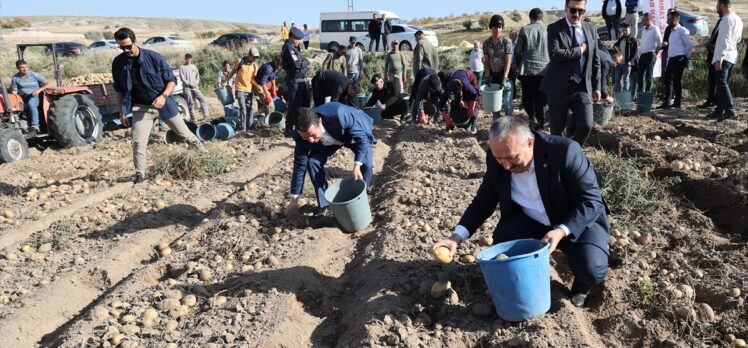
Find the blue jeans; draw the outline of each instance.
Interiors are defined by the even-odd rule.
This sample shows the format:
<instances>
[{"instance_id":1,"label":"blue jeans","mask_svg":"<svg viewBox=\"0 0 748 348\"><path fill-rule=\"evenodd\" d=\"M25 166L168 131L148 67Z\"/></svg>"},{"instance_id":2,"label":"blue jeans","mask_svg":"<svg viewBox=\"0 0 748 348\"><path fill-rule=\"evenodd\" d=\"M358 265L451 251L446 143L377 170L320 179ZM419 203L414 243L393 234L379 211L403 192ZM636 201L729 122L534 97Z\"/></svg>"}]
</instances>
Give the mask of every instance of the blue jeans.
<instances>
[{"instance_id":1,"label":"blue jeans","mask_svg":"<svg viewBox=\"0 0 748 348\"><path fill-rule=\"evenodd\" d=\"M505 112L505 115L509 116L513 115L513 100L514 98L515 78L508 78L506 84L504 87L503 98L502 104Z\"/></svg>"},{"instance_id":2,"label":"blue jeans","mask_svg":"<svg viewBox=\"0 0 748 348\"><path fill-rule=\"evenodd\" d=\"M630 90L630 82L631 66L625 64L620 64L616 66L614 83L614 92L620 92L621 90L628 91Z\"/></svg>"},{"instance_id":3,"label":"blue jeans","mask_svg":"<svg viewBox=\"0 0 748 348\"><path fill-rule=\"evenodd\" d=\"M239 109L239 124L237 128L240 130L248 130L254 123L254 119L252 111L252 106L254 98L253 93L249 92L243 92L236 90L236 100L238 101Z\"/></svg>"},{"instance_id":4,"label":"blue jeans","mask_svg":"<svg viewBox=\"0 0 748 348\"><path fill-rule=\"evenodd\" d=\"M39 127L39 111L38 109L40 101L38 96L28 95L24 95L26 96L22 96L24 102L31 118L31 125Z\"/></svg>"},{"instance_id":5,"label":"blue jeans","mask_svg":"<svg viewBox=\"0 0 748 348\"><path fill-rule=\"evenodd\" d=\"M349 78L354 81L359 81L360 77L360 73L348 73L348 78Z\"/></svg>"},{"instance_id":6,"label":"blue jeans","mask_svg":"<svg viewBox=\"0 0 748 348\"><path fill-rule=\"evenodd\" d=\"M734 64L726 61L722 61L722 71L715 71L716 75L716 96L717 106L715 111L720 117L726 112L734 114L736 113L733 97L729 85L729 81L731 77Z\"/></svg>"}]
</instances>

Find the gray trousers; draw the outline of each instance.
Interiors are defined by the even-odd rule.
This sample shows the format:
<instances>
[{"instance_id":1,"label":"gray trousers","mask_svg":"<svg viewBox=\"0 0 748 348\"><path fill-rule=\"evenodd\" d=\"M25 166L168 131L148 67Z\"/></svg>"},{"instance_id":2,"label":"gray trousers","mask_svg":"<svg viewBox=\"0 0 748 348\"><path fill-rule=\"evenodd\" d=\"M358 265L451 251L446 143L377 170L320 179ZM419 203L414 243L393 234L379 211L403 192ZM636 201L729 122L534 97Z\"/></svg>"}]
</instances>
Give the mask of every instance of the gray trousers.
<instances>
[{"instance_id":1,"label":"gray trousers","mask_svg":"<svg viewBox=\"0 0 748 348\"><path fill-rule=\"evenodd\" d=\"M150 134L155 122L160 118L158 109L149 106L139 105L133 105L132 112L133 116L132 123L133 156L135 171L145 176L147 165L147 147ZM199 140L188 128L182 116L178 115L164 121L168 126L171 129L184 139L190 144L195 145L199 148L202 147Z\"/></svg>"},{"instance_id":2,"label":"gray trousers","mask_svg":"<svg viewBox=\"0 0 748 348\"><path fill-rule=\"evenodd\" d=\"M236 130L249 130L250 126L251 128L255 122L253 112L254 93L250 92L245 92L236 90L236 99L238 103L239 111L239 124Z\"/></svg>"},{"instance_id":3,"label":"gray trousers","mask_svg":"<svg viewBox=\"0 0 748 348\"><path fill-rule=\"evenodd\" d=\"M200 104L201 111L204 119L208 119L210 117L209 114L208 102L206 98L202 92L197 88L191 88L185 87L184 92L189 108L190 114L193 119L197 119L196 117L194 105L194 100L197 99Z\"/></svg>"},{"instance_id":4,"label":"gray trousers","mask_svg":"<svg viewBox=\"0 0 748 348\"><path fill-rule=\"evenodd\" d=\"M388 79L393 82L395 89L395 95L399 97L402 93L404 89L402 78L402 74L388 74Z\"/></svg>"}]
</instances>

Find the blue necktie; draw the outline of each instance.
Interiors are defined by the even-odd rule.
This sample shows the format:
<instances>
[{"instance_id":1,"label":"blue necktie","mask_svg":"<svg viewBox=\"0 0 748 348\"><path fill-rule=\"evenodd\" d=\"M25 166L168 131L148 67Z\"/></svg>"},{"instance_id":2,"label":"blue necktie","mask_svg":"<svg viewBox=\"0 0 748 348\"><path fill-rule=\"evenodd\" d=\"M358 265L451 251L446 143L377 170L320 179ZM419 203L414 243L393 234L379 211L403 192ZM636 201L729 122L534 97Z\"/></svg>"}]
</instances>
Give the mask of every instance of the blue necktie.
<instances>
[{"instance_id":1,"label":"blue necktie","mask_svg":"<svg viewBox=\"0 0 748 348\"><path fill-rule=\"evenodd\" d=\"M572 65L572 77L573 79L577 84L581 82L582 78L581 77L582 68L581 67L581 59L577 62L573 62ZM572 38L573 43L573 47L579 47L579 44L577 40L576 33L576 26L571 26Z\"/></svg>"}]
</instances>

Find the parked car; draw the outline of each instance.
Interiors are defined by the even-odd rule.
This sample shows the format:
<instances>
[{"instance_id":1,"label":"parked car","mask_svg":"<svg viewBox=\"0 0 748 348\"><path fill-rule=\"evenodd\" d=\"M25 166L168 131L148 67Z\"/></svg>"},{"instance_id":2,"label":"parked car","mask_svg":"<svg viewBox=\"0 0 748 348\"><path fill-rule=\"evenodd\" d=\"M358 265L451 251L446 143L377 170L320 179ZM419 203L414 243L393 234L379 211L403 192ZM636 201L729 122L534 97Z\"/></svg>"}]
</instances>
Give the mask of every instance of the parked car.
<instances>
[{"instance_id":1,"label":"parked car","mask_svg":"<svg viewBox=\"0 0 748 348\"><path fill-rule=\"evenodd\" d=\"M675 9L680 15L680 25L688 29L692 36L709 36L709 27L708 18L705 16L700 16L694 13L680 9ZM598 36L604 41L609 41L613 40L607 29L604 25L603 27L598 28ZM638 33L642 32L643 23L639 22L638 27Z\"/></svg>"},{"instance_id":2,"label":"parked car","mask_svg":"<svg viewBox=\"0 0 748 348\"><path fill-rule=\"evenodd\" d=\"M248 44L268 45L269 41L257 35L249 33L230 33L222 35L209 44L213 45L226 48L238 48Z\"/></svg>"},{"instance_id":3,"label":"parked car","mask_svg":"<svg viewBox=\"0 0 748 348\"><path fill-rule=\"evenodd\" d=\"M59 43L54 43L54 47L57 55L60 56L78 56L83 54L85 49L85 45L75 42L57 42ZM44 49L43 54L51 54L52 49L48 47Z\"/></svg>"},{"instance_id":4,"label":"parked car","mask_svg":"<svg viewBox=\"0 0 748 348\"><path fill-rule=\"evenodd\" d=\"M90 45L88 47L89 50L94 52L97 51L105 50L110 49L118 49L119 47L116 42L115 40L99 40L94 42Z\"/></svg>"},{"instance_id":5,"label":"parked car","mask_svg":"<svg viewBox=\"0 0 748 348\"><path fill-rule=\"evenodd\" d=\"M388 44L394 40L399 41L399 47L401 51L410 51L415 47L416 43L414 34L419 30L423 31L426 39L437 48L439 44L436 32L429 30L425 30L421 27L405 24L391 24L392 31L388 36ZM364 51L368 50L370 38L368 33L357 38L358 42L357 46L361 47ZM380 39L380 50L383 43ZM388 46L386 50L391 49Z\"/></svg>"},{"instance_id":6,"label":"parked car","mask_svg":"<svg viewBox=\"0 0 748 348\"><path fill-rule=\"evenodd\" d=\"M150 38L143 42L143 46L152 48L159 47L170 47L178 49L187 50L194 50L194 45L189 41L176 36L155 36Z\"/></svg>"}]
</instances>

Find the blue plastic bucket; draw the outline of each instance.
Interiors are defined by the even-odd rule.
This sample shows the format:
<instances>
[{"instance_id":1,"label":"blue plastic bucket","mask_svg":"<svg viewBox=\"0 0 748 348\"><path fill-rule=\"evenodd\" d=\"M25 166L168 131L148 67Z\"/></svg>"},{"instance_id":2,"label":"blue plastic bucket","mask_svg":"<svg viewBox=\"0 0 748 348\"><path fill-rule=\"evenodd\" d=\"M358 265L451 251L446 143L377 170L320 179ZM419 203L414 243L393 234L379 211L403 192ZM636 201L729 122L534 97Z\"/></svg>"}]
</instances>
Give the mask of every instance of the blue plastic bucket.
<instances>
[{"instance_id":1,"label":"blue plastic bucket","mask_svg":"<svg viewBox=\"0 0 748 348\"><path fill-rule=\"evenodd\" d=\"M216 127L211 124L207 123L204 123L199 125L195 133L198 138L203 141L208 141L213 140L216 136Z\"/></svg>"},{"instance_id":2,"label":"blue plastic bucket","mask_svg":"<svg viewBox=\"0 0 748 348\"><path fill-rule=\"evenodd\" d=\"M381 111L380 107L376 106L372 107L368 107L363 109L363 110L368 116L372 118L373 122L373 124L377 124L381 123L382 118L381 115Z\"/></svg>"},{"instance_id":3,"label":"blue plastic bucket","mask_svg":"<svg viewBox=\"0 0 748 348\"><path fill-rule=\"evenodd\" d=\"M222 104L223 105L229 105L234 103L234 98L230 87L219 87L214 90L215 93L218 99Z\"/></svg>"},{"instance_id":4,"label":"blue plastic bucket","mask_svg":"<svg viewBox=\"0 0 748 348\"><path fill-rule=\"evenodd\" d=\"M276 127L281 129L285 129L285 121L283 113L276 111L271 113L267 116L267 118L268 126L272 127Z\"/></svg>"},{"instance_id":5,"label":"blue plastic bucket","mask_svg":"<svg viewBox=\"0 0 748 348\"><path fill-rule=\"evenodd\" d=\"M215 125L216 130L216 134L214 138L223 140L231 138L234 134L234 128L231 124L227 123L221 123L216 126Z\"/></svg>"},{"instance_id":6,"label":"blue plastic bucket","mask_svg":"<svg viewBox=\"0 0 748 348\"><path fill-rule=\"evenodd\" d=\"M627 91L623 91L615 92L616 108L618 109L627 110L631 110L632 106L632 98L631 91Z\"/></svg>"},{"instance_id":7,"label":"blue plastic bucket","mask_svg":"<svg viewBox=\"0 0 748 348\"><path fill-rule=\"evenodd\" d=\"M361 180L355 180L351 178L347 178L336 182L325 191L325 198L330 203L330 207L337 222L344 231L351 233L364 229L373 221L366 190L366 183Z\"/></svg>"},{"instance_id":8,"label":"blue plastic bucket","mask_svg":"<svg viewBox=\"0 0 748 348\"><path fill-rule=\"evenodd\" d=\"M231 118L238 118L239 116L239 109L237 106L233 105L228 105L230 106L224 106L224 117L228 119Z\"/></svg>"},{"instance_id":9,"label":"blue plastic bucket","mask_svg":"<svg viewBox=\"0 0 748 348\"><path fill-rule=\"evenodd\" d=\"M287 107L285 103L278 97L274 97L273 101L275 108L276 111L281 112L281 113L286 111Z\"/></svg>"},{"instance_id":10,"label":"blue plastic bucket","mask_svg":"<svg viewBox=\"0 0 748 348\"><path fill-rule=\"evenodd\" d=\"M637 113L643 114L651 111L654 100L654 93L650 92L641 92L637 94Z\"/></svg>"},{"instance_id":11,"label":"blue plastic bucket","mask_svg":"<svg viewBox=\"0 0 748 348\"><path fill-rule=\"evenodd\" d=\"M361 93L355 96L354 107L363 108L363 106L367 103L369 99L371 94L367 94Z\"/></svg>"},{"instance_id":12,"label":"blue plastic bucket","mask_svg":"<svg viewBox=\"0 0 748 348\"><path fill-rule=\"evenodd\" d=\"M502 319L513 322L527 320L541 315L547 312L551 307L550 286L550 275L549 244L541 245L540 240L530 239L521 239L498 244L484 250L478 254L477 259L491 295L497 313ZM494 259L503 253L509 258L502 260Z\"/></svg>"},{"instance_id":13,"label":"blue plastic bucket","mask_svg":"<svg viewBox=\"0 0 748 348\"><path fill-rule=\"evenodd\" d=\"M190 131L191 132L194 134L196 134L198 127L199 126L195 123L191 121L185 121L185 123Z\"/></svg>"},{"instance_id":14,"label":"blue plastic bucket","mask_svg":"<svg viewBox=\"0 0 748 348\"><path fill-rule=\"evenodd\" d=\"M503 90L499 84L490 84L481 86L481 96L484 110L491 113L501 111L502 107Z\"/></svg>"},{"instance_id":15,"label":"blue plastic bucket","mask_svg":"<svg viewBox=\"0 0 748 348\"><path fill-rule=\"evenodd\" d=\"M614 111L614 105L606 103L602 104L595 103L593 106L593 119L595 123L602 125L608 125L613 117Z\"/></svg>"}]
</instances>

